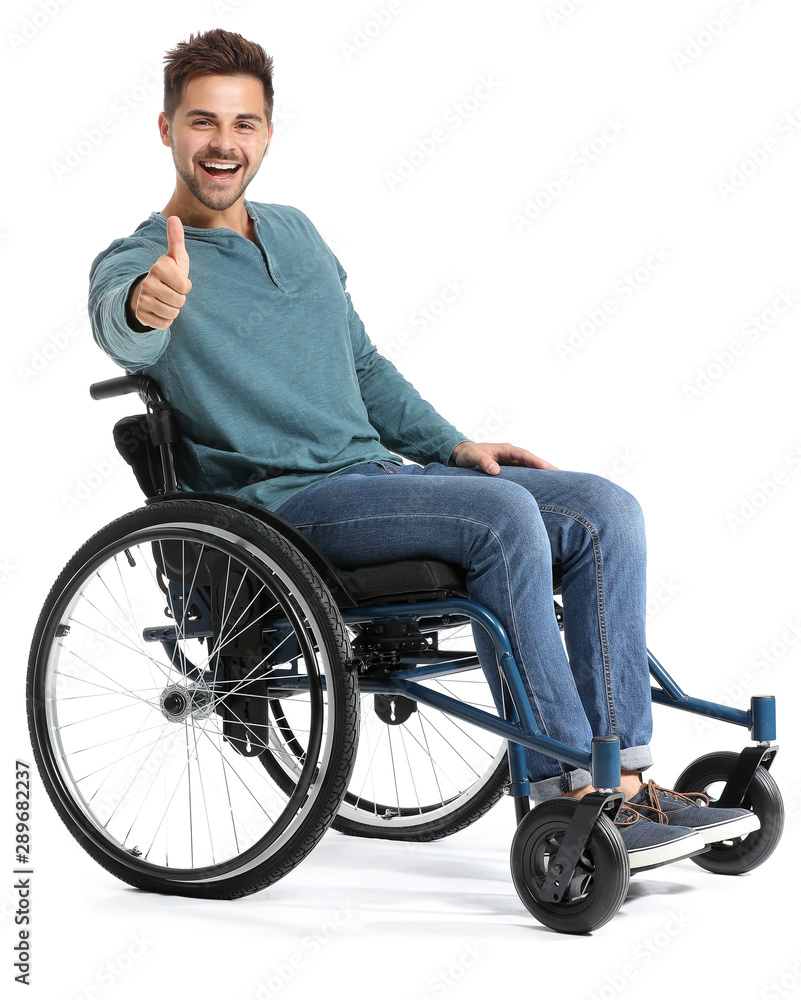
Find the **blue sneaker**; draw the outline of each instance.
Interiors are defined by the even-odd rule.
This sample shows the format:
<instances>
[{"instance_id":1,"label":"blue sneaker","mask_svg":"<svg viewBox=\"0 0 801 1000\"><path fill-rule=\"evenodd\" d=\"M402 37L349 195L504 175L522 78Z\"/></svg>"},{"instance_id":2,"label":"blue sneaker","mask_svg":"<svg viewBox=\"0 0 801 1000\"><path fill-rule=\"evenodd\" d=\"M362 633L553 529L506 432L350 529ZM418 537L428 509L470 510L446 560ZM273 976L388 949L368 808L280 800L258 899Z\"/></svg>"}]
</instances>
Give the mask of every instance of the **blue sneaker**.
<instances>
[{"instance_id":1,"label":"blue sneaker","mask_svg":"<svg viewBox=\"0 0 801 1000\"><path fill-rule=\"evenodd\" d=\"M745 836L759 829L761 824L757 816L749 810L740 808L718 808L709 805L709 798L704 792L683 794L657 785L650 779L626 804L634 808L638 813L650 819L654 813L659 815L661 822L695 830L702 836L706 845Z\"/></svg>"},{"instance_id":2,"label":"blue sneaker","mask_svg":"<svg viewBox=\"0 0 801 1000\"><path fill-rule=\"evenodd\" d=\"M630 868L632 872L650 869L700 853L707 850L703 837L695 830L666 822L659 818L652 822L628 803L622 803L614 822L628 852Z\"/></svg>"}]
</instances>

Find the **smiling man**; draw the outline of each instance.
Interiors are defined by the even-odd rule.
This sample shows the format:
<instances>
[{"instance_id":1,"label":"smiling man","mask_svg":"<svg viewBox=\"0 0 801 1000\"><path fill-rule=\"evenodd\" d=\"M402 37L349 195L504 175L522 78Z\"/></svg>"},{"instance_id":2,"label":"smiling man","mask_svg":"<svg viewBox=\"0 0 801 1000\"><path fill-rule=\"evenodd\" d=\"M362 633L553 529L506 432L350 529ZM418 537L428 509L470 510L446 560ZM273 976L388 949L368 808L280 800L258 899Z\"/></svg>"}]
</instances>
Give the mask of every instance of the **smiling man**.
<instances>
[{"instance_id":1,"label":"smiling man","mask_svg":"<svg viewBox=\"0 0 801 1000\"><path fill-rule=\"evenodd\" d=\"M240 223L248 224L249 220L243 204L245 190L257 172L268 149L273 129L262 83L258 78L210 75L194 77L186 83L180 105L169 107L158 118L163 143L171 147L177 174L176 190L161 214L186 216L188 224L197 226L214 222L214 228L226 226L237 231ZM217 110L208 110L209 104Z\"/></svg>"},{"instance_id":2,"label":"smiling man","mask_svg":"<svg viewBox=\"0 0 801 1000\"><path fill-rule=\"evenodd\" d=\"M154 211L129 237L116 240L94 260L90 275L90 316L95 340L122 368L154 377L175 411L182 434L178 476L187 489L235 494L280 514L301 529L341 568L425 556L465 566L470 596L491 610L506 627L538 725L545 734L589 751L592 734L619 736L626 804L618 822L633 868L653 867L696 852L710 842L750 833L760 822L748 810L710 810L638 776L650 764L651 704L645 633L645 538L642 511L632 495L600 476L560 469L515 444L473 442L437 412L372 344L346 290L346 272L307 216L296 207L247 201L244 193L267 155L273 131L272 58L238 34L217 29L182 42L166 56L164 109L158 118L161 141L170 147L176 171L175 191L161 212ZM590 790L588 773L527 750L533 797L580 796ZM497 665L487 634L475 628L476 647L496 701L500 705ZM553 565L560 565L568 661L552 608Z\"/></svg>"}]
</instances>

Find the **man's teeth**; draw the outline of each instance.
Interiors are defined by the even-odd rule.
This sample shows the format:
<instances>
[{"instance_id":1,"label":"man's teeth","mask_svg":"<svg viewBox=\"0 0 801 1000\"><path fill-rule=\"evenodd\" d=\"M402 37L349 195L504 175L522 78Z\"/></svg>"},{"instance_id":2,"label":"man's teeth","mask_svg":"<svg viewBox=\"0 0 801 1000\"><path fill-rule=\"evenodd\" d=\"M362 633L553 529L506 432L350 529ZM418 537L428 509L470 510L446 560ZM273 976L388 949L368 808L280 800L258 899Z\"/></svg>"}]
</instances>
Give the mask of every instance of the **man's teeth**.
<instances>
[{"instance_id":1,"label":"man's teeth","mask_svg":"<svg viewBox=\"0 0 801 1000\"><path fill-rule=\"evenodd\" d=\"M241 164L236 163L219 163L211 161L201 161L201 165L205 167L212 167L218 169L236 170Z\"/></svg>"}]
</instances>

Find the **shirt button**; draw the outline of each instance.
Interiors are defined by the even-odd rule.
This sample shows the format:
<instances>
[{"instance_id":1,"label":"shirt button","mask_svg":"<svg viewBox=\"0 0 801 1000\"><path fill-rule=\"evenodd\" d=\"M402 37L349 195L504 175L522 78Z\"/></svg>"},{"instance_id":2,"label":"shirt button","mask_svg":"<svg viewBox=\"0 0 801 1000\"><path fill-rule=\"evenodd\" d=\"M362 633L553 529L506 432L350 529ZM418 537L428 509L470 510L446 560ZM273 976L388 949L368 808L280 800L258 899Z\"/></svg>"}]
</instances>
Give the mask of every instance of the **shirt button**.
<instances>
[{"instance_id":1,"label":"shirt button","mask_svg":"<svg viewBox=\"0 0 801 1000\"><path fill-rule=\"evenodd\" d=\"M279 273L276 269L274 272L274 273L276 277L280 277L280 271Z\"/></svg>"}]
</instances>

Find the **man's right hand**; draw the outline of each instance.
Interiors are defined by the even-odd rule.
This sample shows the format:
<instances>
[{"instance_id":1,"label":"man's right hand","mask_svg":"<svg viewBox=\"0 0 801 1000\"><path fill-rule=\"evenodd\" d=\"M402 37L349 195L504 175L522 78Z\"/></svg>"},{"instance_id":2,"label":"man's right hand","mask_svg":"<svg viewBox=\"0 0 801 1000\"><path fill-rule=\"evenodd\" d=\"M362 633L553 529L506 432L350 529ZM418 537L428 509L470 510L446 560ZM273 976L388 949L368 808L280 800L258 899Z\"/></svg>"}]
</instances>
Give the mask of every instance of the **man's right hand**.
<instances>
[{"instance_id":1,"label":"man's right hand","mask_svg":"<svg viewBox=\"0 0 801 1000\"><path fill-rule=\"evenodd\" d=\"M128 310L138 323L147 328L167 329L178 315L192 286L188 276L190 261L185 247L183 227L179 216L170 216L167 221L168 251L155 262L148 273L132 288L128 301Z\"/></svg>"}]
</instances>

